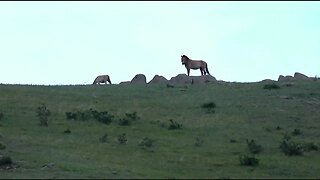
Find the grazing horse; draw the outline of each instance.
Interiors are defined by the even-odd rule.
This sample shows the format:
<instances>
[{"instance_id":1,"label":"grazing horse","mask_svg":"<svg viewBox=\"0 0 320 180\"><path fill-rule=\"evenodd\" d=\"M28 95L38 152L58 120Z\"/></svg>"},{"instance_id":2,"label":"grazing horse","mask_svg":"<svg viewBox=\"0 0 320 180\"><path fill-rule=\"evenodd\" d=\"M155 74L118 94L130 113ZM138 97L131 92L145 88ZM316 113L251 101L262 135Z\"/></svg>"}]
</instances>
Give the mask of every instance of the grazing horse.
<instances>
[{"instance_id":1,"label":"grazing horse","mask_svg":"<svg viewBox=\"0 0 320 180\"><path fill-rule=\"evenodd\" d=\"M111 83L111 81L109 75L100 75L96 77L93 83L93 84L97 84L98 82L98 84L103 83L107 84L108 81L110 85Z\"/></svg>"},{"instance_id":2,"label":"grazing horse","mask_svg":"<svg viewBox=\"0 0 320 180\"><path fill-rule=\"evenodd\" d=\"M201 73L201 75L206 75L206 72L209 76L210 74L207 67L207 63L205 61L201 60L193 60L189 59L186 55L182 55L181 57L181 61L184 66L185 64L185 66L187 70L188 75L188 77L190 73L190 69L195 69L193 70L200 69Z\"/></svg>"}]
</instances>

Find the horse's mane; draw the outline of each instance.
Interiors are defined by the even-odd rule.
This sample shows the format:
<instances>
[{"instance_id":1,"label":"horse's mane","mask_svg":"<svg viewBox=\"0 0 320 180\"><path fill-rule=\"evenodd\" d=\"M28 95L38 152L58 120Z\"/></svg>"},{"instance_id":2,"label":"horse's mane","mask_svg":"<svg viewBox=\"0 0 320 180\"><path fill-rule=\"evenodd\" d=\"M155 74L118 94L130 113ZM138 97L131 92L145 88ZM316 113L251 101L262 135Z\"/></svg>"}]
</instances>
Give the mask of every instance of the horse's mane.
<instances>
[{"instance_id":1,"label":"horse's mane","mask_svg":"<svg viewBox=\"0 0 320 180\"><path fill-rule=\"evenodd\" d=\"M186 56L187 55L182 55L182 57L184 57L188 59L191 59Z\"/></svg>"}]
</instances>

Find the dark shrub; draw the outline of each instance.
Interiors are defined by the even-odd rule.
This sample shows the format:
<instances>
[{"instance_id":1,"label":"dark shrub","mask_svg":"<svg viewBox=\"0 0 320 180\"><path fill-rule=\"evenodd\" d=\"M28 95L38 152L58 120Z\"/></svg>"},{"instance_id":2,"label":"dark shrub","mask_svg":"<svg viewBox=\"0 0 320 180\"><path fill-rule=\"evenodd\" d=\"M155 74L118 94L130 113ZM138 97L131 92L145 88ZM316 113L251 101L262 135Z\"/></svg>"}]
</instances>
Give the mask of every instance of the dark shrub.
<instances>
[{"instance_id":1,"label":"dark shrub","mask_svg":"<svg viewBox=\"0 0 320 180\"><path fill-rule=\"evenodd\" d=\"M229 142L231 143L235 143L238 142L234 139L230 139Z\"/></svg>"},{"instance_id":2,"label":"dark shrub","mask_svg":"<svg viewBox=\"0 0 320 180\"><path fill-rule=\"evenodd\" d=\"M280 148L285 155L291 156L298 155L302 155L303 153L303 148L301 144L289 141L284 140L280 145Z\"/></svg>"},{"instance_id":3,"label":"dark shrub","mask_svg":"<svg viewBox=\"0 0 320 180\"><path fill-rule=\"evenodd\" d=\"M3 150L7 147L1 143L0 144L0 150Z\"/></svg>"},{"instance_id":4,"label":"dark shrub","mask_svg":"<svg viewBox=\"0 0 320 180\"><path fill-rule=\"evenodd\" d=\"M210 103L205 103L201 105L201 108L206 109L207 113L213 113L216 111L214 109L216 108L216 104L213 102L208 102Z\"/></svg>"},{"instance_id":5,"label":"dark shrub","mask_svg":"<svg viewBox=\"0 0 320 180\"><path fill-rule=\"evenodd\" d=\"M130 120L133 120L134 121L139 119L139 117L138 117L136 112L132 112L134 113L125 113L126 117Z\"/></svg>"},{"instance_id":6,"label":"dark shrub","mask_svg":"<svg viewBox=\"0 0 320 180\"><path fill-rule=\"evenodd\" d=\"M131 122L129 119L125 118L122 118L120 119L119 120L119 125L124 126L128 126L132 123Z\"/></svg>"},{"instance_id":7,"label":"dark shrub","mask_svg":"<svg viewBox=\"0 0 320 180\"><path fill-rule=\"evenodd\" d=\"M106 124L110 124L113 120L114 116L110 114L106 111L102 112L100 112L94 115L95 119L102 123Z\"/></svg>"},{"instance_id":8,"label":"dark shrub","mask_svg":"<svg viewBox=\"0 0 320 180\"><path fill-rule=\"evenodd\" d=\"M240 165L247 166L257 166L259 164L259 160L253 156L245 155L240 155L239 160L240 158Z\"/></svg>"},{"instance_id":9,"label":"dark shrub","mask_svg":"<svg viewBox=\"0 0 320 180\"><path fill-rule=\"evenodd\" d=\"M204 144L204 140L199 138L198 136L195 140L194 146L195 145L197 147L199 147L203 145Z\"/></svg>"},{"instance_id":10,"label":"dark shrub","mask_svg":"<svg viewBox=\"0 0 320 180\"><path fill-rule=\"evenodd\" d=\"M278 127L277 125L276 130L282 130L282 129L279 125Z\"/></svg>"},{"instance_id":11,"label":"dark shrub","mask_svg":"<svg viewBox=\"0 0 320 180\"><path fill-rule=\"evenodd\" d=\"M124 133L118 136L118 140L119 144L126 144L127 142L126 134Z\"/></svg>"},{"instance_id":12,"label":"dark shrub","mask_svg":"<svg viewBox=\"0 0 320 180\"><path fill-rule=\"evenodd\" d=\"M0 120L2 120L4 116L4 114L2 113L0 113Z\"/></svg>"},{"instance_id":13,"label":"dark shrub","mask_svg":"<svg viewBox=\"0 0 320 180\"><path fill-rule=\"evenodd\" d=\"M107 142L108 140L108 134L106 133L101 137L100 136L99 141L102 142Z\"/></svg>"},{"instance_id":14,"label":"dark shrub","mask_svg":"<svg viewBox=\"0 0 320 180\"><path fill-rule=\"evenodd\" d=\"M138 145L142 147L143 148L149 148L153 146L153 142L155 141L147 137L144 138L140 141Z\"/></svg>"},{"instance_id":15,"label":"dark shrub","mask_svg":"<svg viewBox=\"0 0 320 180\"><path fill-rule=\"evenodd\" d=\"M64 132L64 133L69 134L71 133L70 129L68 127Z\"/></svg>"},{"instance_id":16,"label":"dark shrub","mask_svg":"<svg viewBox=\"0 0 320 180\"><path fill-rule=\"evenodd\" d=\"M292 133L293 136L301 135L301 133L300 129L294 129Z\"/></svg>"},{"instance_id":17,"label":"dark shrub","mask_svg":"<svg viewBox=\"0 0 320 180\"><path fill-rule=\"evenodd\" d=\"M168 129L171 130L178 129L182 129L182 124L180 124L176 122L175 122L171 119L169 120L171 123Z\"/></svg>"},{"instance_id":18,"label":"dark shrub","mask_svg":"<svg viewBox=\"0 0 320 180\"><path fill-rule=\"evenodd\" d=\"M319 147L312 142L308 143L304 143L303 146L303 150L307 152L314 150L314 151L318 151L319 149Z\"/></svg>"},{"instance_id":19,"label":"dark shrub","mask_svg":"<svg viewBox=\"0 0 320 180\"><path fill-rule=\"evenodd\" d=\"M40 105L42 106L37 107L37 116L39 117L40 121L40 125L43 126L48 126L48 118L50 115L51 114L49 109L47 108L45 104Z\"/></svg>"},{"instance_id":20,"label":"dark shrub","mask_svg":"<svg viewBox=\"0 0 320 180\"><path fill-rule=\"evenodd\" d=\"M77 118L77 114L72 112L67 112L65 113L67 120L76 120Z\"/></svg>"},{"instance_id":21,"label":"dark shrub","mask_svg":"<svg viewBox=\"0 0 320 180\"><path fill-rule=\"evenodd\" d=\"M10 157L8 156L0 156L0 166L5 165L7 165L12 164L12 161Z\"/></svg>"},{"instance_id":22,"label":"dark shrub","mask_svg":"<svg viewBox=\"0 0 320 180\"><path fill-rule=\"evenodd\" d=\"M250 152L254 154L256 154L262 151L262 146L255 143L255 141L253 140L249 141L247 138L246 143L247 141L247 145L249 152Z\"/></svg>"},{"instance_id":23,"label":"dark shrub","mask_svg":"<svg viewBox=\"0 0 320 180\"><path fill-rule=\"evenodd\" d=\"M280 86L276 85L278 84L273 83L271 84L265 84L263 88L264 89L269 89L267 90L276 89L280 89Z\"/></svg>"}]
</instances>

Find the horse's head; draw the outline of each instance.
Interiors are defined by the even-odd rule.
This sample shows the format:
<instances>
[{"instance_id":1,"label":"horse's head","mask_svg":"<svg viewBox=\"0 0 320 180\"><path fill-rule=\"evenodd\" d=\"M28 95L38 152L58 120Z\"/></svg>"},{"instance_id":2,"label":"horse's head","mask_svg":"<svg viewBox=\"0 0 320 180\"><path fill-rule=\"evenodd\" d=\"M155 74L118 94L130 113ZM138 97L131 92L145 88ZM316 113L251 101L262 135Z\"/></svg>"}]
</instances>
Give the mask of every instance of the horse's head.
<instances>
[{"instance_id":1,"label":"horse's head","mask_svg":"<svg viewBox=\"0 0 320 180\"><path fill-rule=\"evenodd\" d=\"M181 59L182 64L186 64L186 62L189 58L185 55L183 55L182 54Z\"/></svg>"}]
</instances>

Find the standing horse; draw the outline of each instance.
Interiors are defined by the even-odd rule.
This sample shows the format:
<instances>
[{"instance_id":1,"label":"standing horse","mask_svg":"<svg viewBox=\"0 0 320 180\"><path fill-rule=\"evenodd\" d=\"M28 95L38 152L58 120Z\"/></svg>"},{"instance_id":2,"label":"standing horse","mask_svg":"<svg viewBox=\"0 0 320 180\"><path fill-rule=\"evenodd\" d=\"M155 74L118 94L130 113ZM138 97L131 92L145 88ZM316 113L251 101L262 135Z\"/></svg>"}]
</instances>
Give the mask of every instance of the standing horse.
<instances>
[{"instance_id":1,"label":"standing horse","mask_svg":"<svg viewBox=\"0 0 320 180\"><path fill-rule=\"evenodd\" d=\"M93 84L97 84L98 82L98 84L103 83L107 84L108 81L110 85L111 83L111 81L109 76L107 75L100 75L96 77L93 83Z\"/></svg>"},{"instance_id":2,"label":"standing horse","mask_svg":"<svg viewBox=\"0 0 320 180\"><path fill-rule=\"evenodd\" d=\"M205 61L201 60L193 60L189 59L186 55L182 55L181 57L181 61L184 66L185 64L185 66L187 70L188 75L188 77L190 73L190 69L191 69L195 70L200 68L201 74L202 75L206 75L206 72L209 76L210 74L207 67L207 63Z\"/></svg>"}]
</instances>

